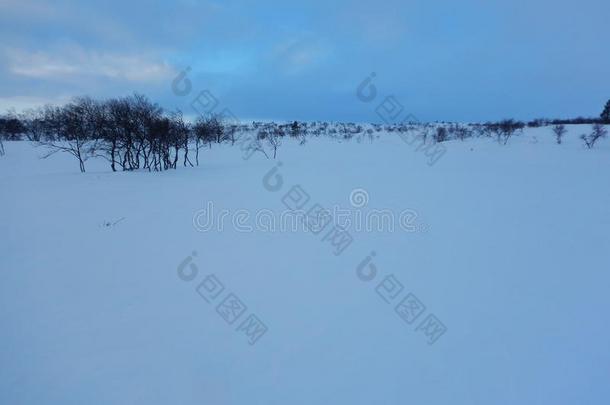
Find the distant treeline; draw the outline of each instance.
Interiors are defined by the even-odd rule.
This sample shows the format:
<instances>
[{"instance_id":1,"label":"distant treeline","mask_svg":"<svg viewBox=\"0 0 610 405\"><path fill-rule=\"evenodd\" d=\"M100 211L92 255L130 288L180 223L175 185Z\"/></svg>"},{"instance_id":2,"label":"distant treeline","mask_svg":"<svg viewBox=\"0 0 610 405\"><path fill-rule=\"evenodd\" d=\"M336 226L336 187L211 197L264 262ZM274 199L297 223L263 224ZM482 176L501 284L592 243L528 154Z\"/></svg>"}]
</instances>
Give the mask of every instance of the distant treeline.
<instances>
[{"instance_id":1,"label":"distant treeline","mask_svg":"<svg viewBox=\"0 0 610 405\"><path fill-rule=\"evenodd\" d=\"M511 137L527 127L536 128L552 125L558 144L566 132L565 125L574 124L593 124L593 133L581 137L587 147L592 148L596 141L607 134L602 124L610 124L610 100L599 118L551 119L538 119L528 122L510 120L473 124L404 122L397 124L369 124L310 122L295 122L283 124L255 122L248 124L225 122L214 116L200 117L193 123L186 121L180 111L167 111L141 94L135 94L131 96L99 101L84 96L62 106L46 106L19 114L9 113L0 116L0 155L5 154L1 140L28 140L47 148L46 157L58 152L67 152L78 160L81 172L85 172L85 162L90 157L101 157L107 160L113 171L121 170L125 171L142 169L153 171L176 169L179 163L185 166L199 165L199 153L202 148L227 142L238 145L248 156L259 151L269 159L272 151L274 159L284 137L296 138L302 144L306 142L307 136L326 136L343 139L372 139L380 132L416 133L421 143L440 143L454 139L464 140L474 136L493 137L505 145Z\"/></svg>"}]
</instances>

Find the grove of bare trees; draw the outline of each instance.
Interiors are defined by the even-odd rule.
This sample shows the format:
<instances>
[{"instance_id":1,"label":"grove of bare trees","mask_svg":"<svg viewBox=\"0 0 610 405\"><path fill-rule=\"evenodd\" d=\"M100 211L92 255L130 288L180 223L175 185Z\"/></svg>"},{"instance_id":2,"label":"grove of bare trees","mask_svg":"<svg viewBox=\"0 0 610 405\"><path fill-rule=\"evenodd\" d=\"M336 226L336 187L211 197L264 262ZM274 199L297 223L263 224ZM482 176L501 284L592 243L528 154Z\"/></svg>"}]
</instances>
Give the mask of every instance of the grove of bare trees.
<instances>
[{"instance_id":1,"label":"grove of bare trees","mask_svg":"<svg viewBox=\"0 0 610 405\"><path fill-rule=\"evenodd\" d=\"M125 171L141 169L156 171L175 169L181 160L184 166L192 165L189 145L194 136L198 143L209 135L218 141L221 126L214 117L197 123L194 128L185 121L181 112L167 112L144 96L139 94L134 95L100 102L87 97L77 98L71 102L62 106L49 106L28 112L22 120L12 119L8 121L8 129L3 130L6 139L19 139L18 134L25 133L28 140L34 141L39 146L45 147L43 159L59 152L68 153L77 159L81 173L86 171L85 162L91 157L101 157L107 160L113 171L121 170ZM201 132L200 125L212 129ZM195 163L199 163L197 146Z\"/></svg>"}]
</instances>

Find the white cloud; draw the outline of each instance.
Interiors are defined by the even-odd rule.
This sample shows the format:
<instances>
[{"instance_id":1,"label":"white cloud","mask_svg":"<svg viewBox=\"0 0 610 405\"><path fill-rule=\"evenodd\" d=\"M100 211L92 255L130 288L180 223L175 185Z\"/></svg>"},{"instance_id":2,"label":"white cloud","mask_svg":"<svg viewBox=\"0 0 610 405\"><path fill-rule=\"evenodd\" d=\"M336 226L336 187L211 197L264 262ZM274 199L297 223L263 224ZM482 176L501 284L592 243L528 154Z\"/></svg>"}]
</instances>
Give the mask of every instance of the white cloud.
<instances>
[{"instance_id":1,"label":"white cloud","mask_svg":"<svg viewBox=\"0 0 610 405\"><path fill-rule=\"evenodd\" d=\"M175 76L176 72L174 68L166 62L152 56L121 54L99 51L85 50L79 47L73 46L62 48L54 52L17 50L13 49L6 51L9 69L13 74L32 78L65 80L77 77L97 77L135 82L151 82L167 80Z\"/></svg>"}]
</instances>

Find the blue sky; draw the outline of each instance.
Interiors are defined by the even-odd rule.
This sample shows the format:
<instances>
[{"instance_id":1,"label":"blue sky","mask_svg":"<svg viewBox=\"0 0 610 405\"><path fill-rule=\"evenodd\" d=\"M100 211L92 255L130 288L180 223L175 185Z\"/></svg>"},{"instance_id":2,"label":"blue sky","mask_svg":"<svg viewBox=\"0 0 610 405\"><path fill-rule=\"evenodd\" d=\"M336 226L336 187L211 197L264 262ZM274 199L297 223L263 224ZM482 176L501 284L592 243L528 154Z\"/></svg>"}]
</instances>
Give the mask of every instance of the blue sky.
<instances>
[{"instance_id":1,"label":"blue sky","mask_svg":"<svg viewBox=\"0 0 610 405\"><path fill-rule=\"evenodd\" d=\"M45 103L60 103L80 94L101 98L129 94L136 91L146 94L168 109L179 108L188 114L193 96L207 88L219 101L219 108L228 108L241 119L376 121L375 106L392 94L405 110L422 120L473 121L510 118L597 116L610 95L610 54L608 50L610 3L606 0L584 0L576 2L542 0L460 1L311 1L304 2L268 1L119 1L91 2L0 0L0 110L11 106L20 109ZM193 94L181 98L170 90L174 77L189 65ZM358 85L372 72L376 72L374 83L379 95L373 103L364 103L355 96Z\"/></svg>"}]
</instances>

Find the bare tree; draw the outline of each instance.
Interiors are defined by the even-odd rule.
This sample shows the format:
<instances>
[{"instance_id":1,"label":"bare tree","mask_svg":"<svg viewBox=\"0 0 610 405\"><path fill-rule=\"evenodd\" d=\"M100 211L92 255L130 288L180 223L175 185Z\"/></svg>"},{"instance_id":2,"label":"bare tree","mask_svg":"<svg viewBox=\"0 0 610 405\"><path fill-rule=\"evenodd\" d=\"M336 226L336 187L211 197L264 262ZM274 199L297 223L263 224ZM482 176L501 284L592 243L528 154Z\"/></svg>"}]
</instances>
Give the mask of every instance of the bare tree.
<instances>
[{"instance_id":1,"label":"bare tree","mask_svg":"<svg viewBox=\"0 0 610 405\"><path fill-rule=\"evenodd\" d=\"M223 125L222 125L220 117L215 115L206 120L208 127L210 131L210 135L214 138L215 142L219 144L223 142L227 139Z\"/></svg>"},{"instance_id":2,"label":"bare tree","mask_svg":"<svg viewBox=\"0 0 610 405\"><path fill-rule=\"evenodd\" d=\"M79 98L62 107L51 107L44 110L45 116L46 130L49 136L37 143L39 146L43 146L49 149L41 158L46 158L58 152L65 152L74 156L78 160L81 173L85 171L85 161L95 153L96 148L98 141L94 135L95 131L92 124L92 116L95 110L95 102L89 98Z\"/></svg>"},{"instance_id":3,"label":"bare tree","mask_svg":"<svg viewBox=\"0 0 610 405\"><path fill-rule=\"evenodd\" d=\"M194 167L188 156L189 152L189 140L191 132L190 126L184 121L182 112L178 110L170 115L170 135L174 141L175 153L175 157L173 167L175 170L180 149L184 148L184 160L183 164L186 168L187 163L192 167Z\"/></svg>"},{"instance_id":4,"label":"bare tree","mask_svg":"<svg viewBox=\"0 0 610 405\"><path fill-rule=\"evenodd\" d=\"M169 169L171 165L169 147L170 149L170 139L169 135L170 131L170 121L167 117L161 116L157 116L149 123L149 137L152 147L152 153L151 164L154 170L157 171L165 170Z\"/></svg>"},{"instance_id":5,"label":"bare tree","mask_svg":"<svg viewBox=\"0 0 610 405\"><path fill-rule=\"evenodd\" d=\"M277 151L278 147L281 145L282 141L282 132L281 132L276 129L273 129L269 131L268 130L266 138L267 142L273 150L273 159L276 159Z\"/></svg>"},{"instance_id":6,"label":"bare tree","mask_svg":"<svg viewBox=\"0 0 610 405\"><path fill-rule=\"evenodd\" d=\"M29 141L37 142L41 140L44 135L45 131L44 114L41 113L40 110L30 109L21 114L22 120L26 129L26 136Z\"/></svg>"},{"instance_id":7,"label":"bare tree","mask_svg":"<svg viewBox=\"0 0 610 405\"><path fill-rule=\"evenodd\" d=\"M94 117L96 132L95 136L102 141L98 148L96 156L100 156L109 161L113 172L119 166L125 171L143 168L152 171L167 170L174 163L169 158L169 149L175 145L170 138L170 119L163 116L163 109L144 96L136 93L132 96L110 100L99 104Z\"/></svg>"},{"instance_id":8,"label":"bare tree","mask_svg":"<svg viewBox=\"0 0 610 405\"><path fill-rule=\"evenodd\" d=\"M224 133L223 128L219 120L214 117L208 118L198 117L192 129L196 145L195 147L196 157L196 164L199 165L199 150L207 143L210 149L213 142L217 142L220 143Z\"/></svg>"},{"instance_id":9,"label":"bare tree","mask_svg":"<svg viewBox=\"0 0 610 405\"><path fill-rule=\"evenodd\" d=\"M131 112L132 132L134 147L133 162L132 167L138 169L141 167L151 170L151 156L154 151L154 140L152 137L150 128L153 122L159 119L163 113L163 109L156 104L152 102L145 96L137 93L127 99L131 106ZM180 120L182 119L180 113Z\"/></svg>"},{"instance_id":10,"label":"bare tree","mask_svg":"<svg viewBox=\"0 0 610 405\"><path fill-rule=\"evenodd\" d=\"M243 149L246 155L246 156L250 156L257 152L261 153L269 160L269 156L266 151L263 143L267 138L267 134L264 128L260 128L256 136L249 137L246 141Z\"/></svg>"},{"instance_id":11,"label":"bare tree","mask_svg":"<svg viewBox=\"0 0 610 405\"><path fill-rule=\"evenodd\" d=\"M199 116L193 127L193 135L195 142L195 155L196 165L199 166L199 152L205 143L210 139L209 134L209 129L206 120Z\"/></svg>"},{"instance_id":12,"label":"bare tree","mask_svg":"<svg viewBox=\"0 0 610 405\"><path fill-rule=\"evenodd\" d=\"M561 144L563 136L567 133L567 130L563 124L559 124L561 125L555 125L552 129L555 135L557 144Z\"/></svg>"},{"instance_id":13,"label":"bare tree","mask_svg":"<svg viewBox=\"0 0 610 405\"><path fill-rule=\"evenodd\" d=\"M105 127L103 138L105 141L105 150L111 164L111 168L113 172L117 170L117 165L121 165L125 171L126 169L120 156L122 147L127 149L129 144L129 137L131 125L129 117L131 116L130 106L127 99L112 99L107 102L102 113L105 116L99 124Z\"/></svg>"},{"instance_id":14,"label":"bare tree","mask_svg":"<svg viewBox=\"0 0 610 405\"><path fill-rule=\"evenodd\" d=\"M526 124L516 121L512 119L508 119L495 123L489 123L485 124L485 132L489 134L494 133L496 134L498 142L504 145L506 145L511 137L518 131L522 131Z\"/></svg>"},{"instance_id":15,"label":"bare tree","mask_svg":"<svg viewBox=\"0 0 610 405\"><path fill-rule=\"evenodd\" d=\"M596 142L600 139L605 138L608 132L602 124L593 124L592 129L592 133L587 136L583 134L580 138L582 139L585 144L585 146L589 149L593 148Z\"/></svg>"}]
</instances>

